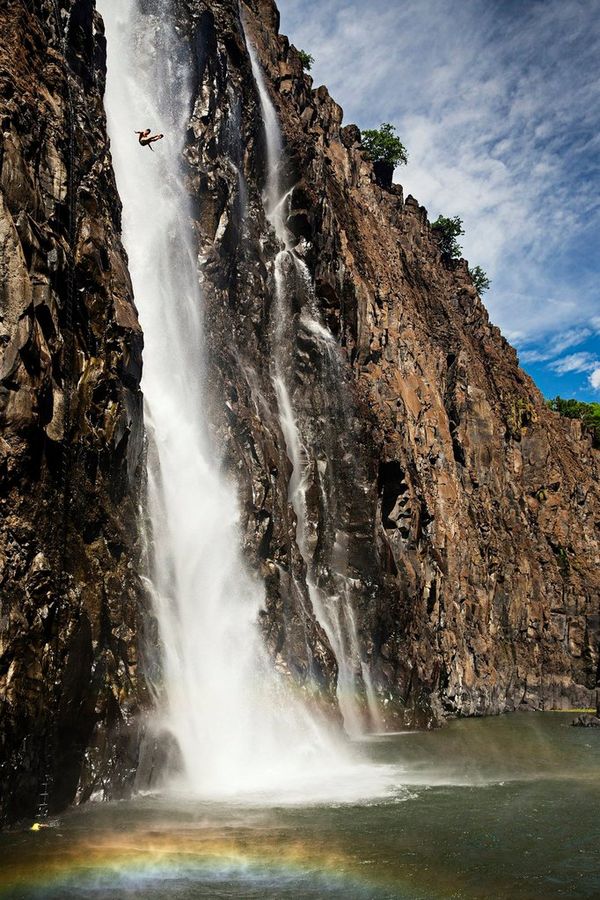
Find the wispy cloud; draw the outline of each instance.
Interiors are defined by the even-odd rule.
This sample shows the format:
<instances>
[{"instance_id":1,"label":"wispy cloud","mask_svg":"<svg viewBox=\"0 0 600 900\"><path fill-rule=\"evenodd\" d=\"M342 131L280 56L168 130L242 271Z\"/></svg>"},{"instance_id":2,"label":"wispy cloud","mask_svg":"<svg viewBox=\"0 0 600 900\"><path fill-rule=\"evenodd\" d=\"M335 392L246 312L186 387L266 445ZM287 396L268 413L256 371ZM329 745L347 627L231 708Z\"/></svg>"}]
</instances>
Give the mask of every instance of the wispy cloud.
<instances>
[{"instance_id":1,"label":"wispy cloud","mask_svg":"<svg viewBox=\"0 0 600 900\"><path fill-rule=\"evenodd\" d=\"M600 177L600 18L595 0L440 0L343 0L279 0L283 26L295 44L315 54L314 78L325 83L346 111L346 119L368 128L385 121L395 122L411 156L407 167L398 171L398 180L428 208L431 219L441 213L463 217L466 233L462 244L471 263L482 265L494 283L486 298L492 317L510 338L531 353L546 354L547 341L567 331L573 340L547 359L571 347L598 313L600 203L597 188Z\"/></svg>"},{"instance_id":2,"label":"wispy cloud","mask_svg":"<svg viewBox=\"0 0 600 900\"><path fill-rule=\"evenodd\" d=\"M582 328L569 329L565 332L554 336L547 342L543 348L531 350L525 350L520 354L522 362L527 363L542 362L554 359L562 354L566 350L577 346L584 342L593 334L593 330L587 327L580 327Z\"/></svg>"},{"instance_id":3,"label":"wispy cloud","mask_svg":"<svg viewBox=\"0 0 600 900\"><path fill-rule=\"evenodd\" d=\"M583 373L592 371L600 366L600 359L588 352L581 352L572 354L555 361L550 364L550 368L559 374L565 374L571 372Z\"/></svg>"}]
</instances>

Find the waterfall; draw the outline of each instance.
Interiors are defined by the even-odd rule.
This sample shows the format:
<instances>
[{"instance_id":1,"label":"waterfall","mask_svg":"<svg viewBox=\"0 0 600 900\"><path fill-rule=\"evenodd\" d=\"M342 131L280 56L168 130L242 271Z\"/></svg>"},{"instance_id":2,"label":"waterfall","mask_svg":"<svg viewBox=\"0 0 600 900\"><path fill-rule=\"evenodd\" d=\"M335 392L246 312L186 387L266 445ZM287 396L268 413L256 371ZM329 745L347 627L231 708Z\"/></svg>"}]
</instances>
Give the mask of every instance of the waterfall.
<instances>
[{"instance_id":1,"label":"waterfall","mask_svg":"<svg viewBox=\"0 0 600 900\"><path fill-rule=\"evenodd\" d=\"M295 701L268 659L256 621L263 602L262 586L247 572L239 550L238 510L235 489L224 476L205 421L202 302L188 196L182 174L182 154L190 107L189 65L186 49L174 27L168 0L139 4L134 0L102 0L99 5L106 21L108 45L107 109L113 161L123 208L123 236L145 341L143 387L148 438L148 511L151 522L152 588L162 647L162 682L160 689L162 724L177 740L182 760L181 784L203 796L241 795L262 791L291 790L306 773L329 781L331 768L345 759L342 747L300 701ZM149 127L165 134L153 152L139 145L133 131Z\"/></svg>"},{"instance_id":2,"label":"waterfall","mask_svg":"<svg viewBox=\"0 0 600 900\"><path fill-rule=\"evenodd\" d=\"M182 790L196 797L271 802L351 801L390 792L397 774L360 762L340 731L322 720L274 667L265 650L257 620L263 601L262 584L248 572L241 555L238 506L235 487L226 478L210 438L206 416L202 297L188 191L184 180L183 153L191 103L190 60L182 29L176 29L173 0L98 0L106 25L108 56L106 104L113 163L123 207L123 238L145 342L143 384L149 450L147 467L151 595L159 628L161 651L161 682L157 687L156 728L167 730L180 746L181 766L166 789ZM148 127L165 134L153 152L138 144L134 131Z\"/></svg>"},{"instance_id":3,"label":"waterfall","mask_svg":"<svg viewBox=\"0 0 600 900\"><path fill-rule=\"evenodd\" d=\"M309 269L294 249L295 241L286 224L288 208L293 189L284 190L280 173L284 160L283 144L278 120L255 49L246 34L246 41L259 97L266 138L267 158L267 178L264 200L265 213L280 245L274 264L275 304L273 312L272 356L273 382L279 407L279 422L293 469L289 487L289 499L297 519L296 542L307 569L307 587L315 615L325 632L338 662L338 701L349 735L357 736L369 730L382 731L383 724L369 668L361 651L347 570L347 535L336 532L328 567L335 590L328 593L320 587L315 578L312 552L309 539L307 496L310 451L301 433L290 386L298 327L309 333L318 347L324 381L338 399L337 411L344 417L336 423L339 430L345 425L345 406L338 393L343 389L342 365L337 344L333 336L320 320ZM304 303L299 323L295 323L291 300L294 292L304 295ZM363 715L365 703L369 716Z\"/></svg>"}]
</instances>

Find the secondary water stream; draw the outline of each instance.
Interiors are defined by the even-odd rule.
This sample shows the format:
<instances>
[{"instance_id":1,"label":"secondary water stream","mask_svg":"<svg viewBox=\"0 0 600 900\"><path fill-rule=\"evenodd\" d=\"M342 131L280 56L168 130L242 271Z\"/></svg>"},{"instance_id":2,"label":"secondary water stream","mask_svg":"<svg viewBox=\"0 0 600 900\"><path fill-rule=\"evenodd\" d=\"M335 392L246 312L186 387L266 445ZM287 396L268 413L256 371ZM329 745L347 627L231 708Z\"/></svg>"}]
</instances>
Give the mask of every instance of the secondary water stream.
<instances>
[{"instance_id":1,"label":"secondary water stream","mask_svg":"<svg viewBox=\"0 0 600 900\"><path fill-rule=\"evenodd\" d=\"M323 324L317 311L310 272L295 248L295 241L286 224L292 191L282 183L281 173L284 166L284 153L279 123L255 49L246 34L246 39L254 77L259 96L266 137L267 157L267 180L264 200L265 212L280 246L274 261L275 304L272 315L272 377L278 403L280 424L293 470L289 488L289 498L297 519L296 540L306 566L308 591L313 609L330 642L338 664L337 696L347 732L355 737L370 731L381 731L383 726L369 667L361 650L347 569L347 535L328 498L334 496L336 488L333 465L336 454L336 434L341 431L349 442L351 438L341 393L345 388L339 349L333 336ZM322 382L328 395L328 408L319 410L324 451L321 460L302 435L292 389L296 347L299 333L314 344ZM317 472L326 528L333 532L329 553L321 561L321 568L328 576L323 586L316 578L314 548L311 544L307 496L311 469ZM294 313L294 304L300 307L300 314Z\"/></svg>"}]
</instances>

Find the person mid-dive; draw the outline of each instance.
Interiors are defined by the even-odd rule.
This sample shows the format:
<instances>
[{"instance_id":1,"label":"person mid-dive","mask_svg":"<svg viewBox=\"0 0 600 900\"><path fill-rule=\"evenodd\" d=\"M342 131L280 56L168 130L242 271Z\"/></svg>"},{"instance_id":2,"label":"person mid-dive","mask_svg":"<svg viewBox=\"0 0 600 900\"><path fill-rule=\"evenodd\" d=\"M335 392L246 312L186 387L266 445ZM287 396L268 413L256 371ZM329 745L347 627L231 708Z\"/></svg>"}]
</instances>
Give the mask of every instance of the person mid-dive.
<instances>
[{"instance_id":1,"label":"person mid-dive","mask_svg":"<svg viewBox=\"0 0 600 900\"><path fill-rule=\"evenodd\" d=\"M153 151L151 144L161 139L165 136L162 134L151 135L151 129L148 128L142 131L138 131L134 132L138 135L138 140L141 146L147 146Z\"/></svg>"}]
</instances>

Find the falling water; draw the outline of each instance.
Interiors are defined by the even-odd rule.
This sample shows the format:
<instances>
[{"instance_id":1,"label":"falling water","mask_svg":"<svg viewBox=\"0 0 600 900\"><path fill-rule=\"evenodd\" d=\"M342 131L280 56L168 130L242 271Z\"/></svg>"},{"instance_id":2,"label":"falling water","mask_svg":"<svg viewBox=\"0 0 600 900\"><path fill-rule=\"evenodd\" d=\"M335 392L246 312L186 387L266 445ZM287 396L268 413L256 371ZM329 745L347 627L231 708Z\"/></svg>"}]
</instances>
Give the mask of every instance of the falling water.
<instances>
[{"instance_id":1,"label":"falling water","mask_svg":"<svg viewBox=\"0 0 600 900\"><path fill-rule=\"evenodd\" d=\"M336 534L330 568L336 592L327 594L316 582L309 538L307 496L310 454L301 434L289 387L296 335L290 295L295 291L306 295L299 325L318 344L326 382L339 392L342 381L339 349L333 336L320 320L309 270L294 250L295 241L286 224L289 203L293 189L285 191L282 185L281 170L284 159L281 133L275 109L266 86L264 75L251 42L246 36L253 74L259 95L266 136L267 160L267 180L264 200L265 212L281 247L274 261L275 299L273 345L273 382L278 402L280 425L293 469L289 487L289 498L297 518L296 541L307 568L307 585L315 615L325 631L338 663L338 700L346 728L350 735L357 736L370 728L380 732L383 726L369 668L361 653L354 610L347 575L346 534ZM365 722L361 700L361 692L369 710L369 721Z\"/></svg>"},{"instance_id":2,"label":"falling water","mask_svg":"<svg viewBox=\"0 0 600 900\"><path fill-rule=\"evenodd\" d=\"M145 340L143 384L148 441L148 506L151 523L152 587L162 646L161 724L176 737L182 756L182 786L203 796L251 796L268 794L305 800L311 796L357 797L382 790L381 779L371 772L359 788L356 766L341 742L297 700L271 666L256 623L263 598L261 586L246 570L239 551L238 511L235 491L223 474L205 422L202 303L188 197L182 173L182 154L189 116L191 91L187 50L174 26L171 0L139 3L135 0L103 0L98 4L106 22L108 45L107 106L113 161L123 208L123 237ZM139 145L133 131L149 127L166 135L153 152Z\"/></svg>"}]
</instances>

